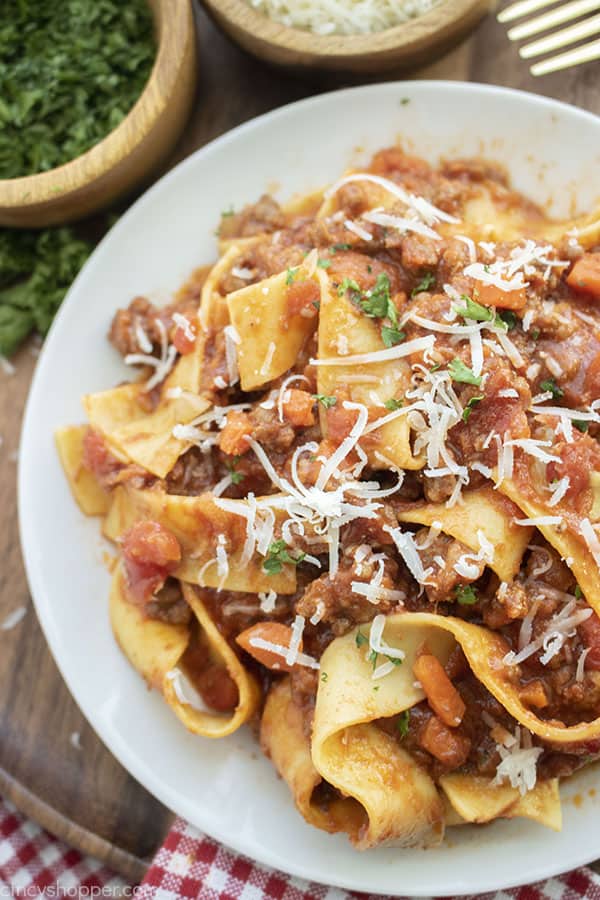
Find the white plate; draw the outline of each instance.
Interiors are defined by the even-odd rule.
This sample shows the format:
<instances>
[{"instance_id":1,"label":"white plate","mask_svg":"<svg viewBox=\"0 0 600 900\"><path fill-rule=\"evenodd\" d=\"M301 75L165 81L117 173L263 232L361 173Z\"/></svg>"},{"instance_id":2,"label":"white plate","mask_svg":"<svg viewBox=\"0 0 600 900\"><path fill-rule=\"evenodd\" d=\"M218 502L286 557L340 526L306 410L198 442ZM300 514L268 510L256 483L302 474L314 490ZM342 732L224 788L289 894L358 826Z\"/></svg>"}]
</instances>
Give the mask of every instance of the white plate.
<instances>
[{"instance_id":1,"label":"white plate","mask_svg":"<svg viewBox=\"0 0 600 900\"><path fill-rule=\"evenodd\" d=\"M347 165L400 138L425 157L484 154L508 164L517 187L565 215L573 202L590 209L600 191L600 120L576 109L532 95L487 86L431 82L387 83L332 93L285 107L244 125L195 153L146 193L105 237L73 285L47 340L32 384L22 436L19 478L21 536L31 591L47 640L71 692L100 737L130 773L167 806L219 840L257 860L299 876L356 890L417 896L479 892L531 881L563 871L599 856L598 807L587 792L600 781L590 770L565 788L565 823L561 835L524 821L498 822L486 828L453 829L442 848L425 852L384 849L358 854L342 836L329 836L306 825L295 810L288 791L247 731L218 742L194 737L182 727L157 694L149 692L117 648L110 631L107 612L108 576L102 562L98 520L85 520L73 502L55 452L52 432L59 425L83 421L80 394L116 385L127 373L104 337L113 312L139 293L166 300L194 267L215 258L214 230L221 210L251 201L276 182L281 197L320 186L338 176ZM567 799L577 792L586 800L579 808Z\"/></svg>"}]
</instances>

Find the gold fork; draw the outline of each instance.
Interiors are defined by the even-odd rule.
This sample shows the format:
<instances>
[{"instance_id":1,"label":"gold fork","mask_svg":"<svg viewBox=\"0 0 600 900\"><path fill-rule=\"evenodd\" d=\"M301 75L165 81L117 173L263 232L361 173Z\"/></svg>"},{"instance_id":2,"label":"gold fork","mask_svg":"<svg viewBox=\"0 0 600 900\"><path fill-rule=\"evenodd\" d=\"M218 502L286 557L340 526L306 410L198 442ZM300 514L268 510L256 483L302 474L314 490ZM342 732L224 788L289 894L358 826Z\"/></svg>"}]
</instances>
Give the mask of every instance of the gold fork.
<instances>
[{"instance_id":1,"label":"gold fork","mask_svg":"<svg viewBox=\"0 0 600 900\"><path fill-rule=\"evenodd\" d=\"M509 28L508 36L511 41L519 41L530 38L571 22L576 23L554 31L549 35L537 38L521 47L519 53L522 58L529 59L559 50L593 35L600 34L600 0L573 0L557 3L557 0L520 0L509 5L498 14L498 21L502 23L510 23L551 7L555 7ZM600 59L600 38L532 64L530 71L535 77Z\"/></svg>"}]
</instances>

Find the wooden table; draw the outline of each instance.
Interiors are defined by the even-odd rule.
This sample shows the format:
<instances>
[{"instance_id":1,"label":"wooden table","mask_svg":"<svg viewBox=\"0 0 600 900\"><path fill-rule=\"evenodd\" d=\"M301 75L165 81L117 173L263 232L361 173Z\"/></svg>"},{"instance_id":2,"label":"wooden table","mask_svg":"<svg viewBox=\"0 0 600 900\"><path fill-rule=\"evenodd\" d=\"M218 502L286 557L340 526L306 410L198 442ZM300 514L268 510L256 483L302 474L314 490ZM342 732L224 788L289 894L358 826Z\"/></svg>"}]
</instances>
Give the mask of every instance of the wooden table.
<instances>
[{"instance_id":1,"label":"wooden table","mask_svg":"<svg viewBox=\"0 0 600 900\"><path fill-rule=\"evenodd\" d=\"M77 708L61 678L46 645L31 604L19 549L15 480L20 421L35 361L32 343L15 357L16 374L11 377L0 372L0 424L2 468L0 479L0 622L14 609L25 604L28 614L16 628L0 633L0 792L13 801L20 809L69 842L101 858L134 882L141 878L148 860L167 831L172 815L127 774L98 739ZM199 89L194 112L170 166L235 125L288 102L354 82L339 76L314 76L309 80L270 69L245 55L223 38L201 10L197 17L200 70ZM567 101L600 114L599 63L534 81L508 41L504 30L490 15L470 37L443 58L418 72L394 73L393 78L414 77L482 81L530 90ZM80 734L81 750L70 741L74 732Z\"/></svg>"}]
</instances>

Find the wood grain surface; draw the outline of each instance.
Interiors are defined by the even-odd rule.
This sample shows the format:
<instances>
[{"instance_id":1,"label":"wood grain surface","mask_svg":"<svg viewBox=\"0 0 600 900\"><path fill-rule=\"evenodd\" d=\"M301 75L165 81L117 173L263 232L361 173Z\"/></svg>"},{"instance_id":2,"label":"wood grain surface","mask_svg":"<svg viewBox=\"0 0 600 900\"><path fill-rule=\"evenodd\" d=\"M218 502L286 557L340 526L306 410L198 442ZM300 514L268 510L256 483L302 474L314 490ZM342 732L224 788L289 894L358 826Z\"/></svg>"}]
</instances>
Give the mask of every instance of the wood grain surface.
<instances>
[{"instance_id":1,"label":"wood grain surface","mask_svg":"<svg viewBox=\"0 0 600 900\"><path fill-rule=\"evenodd\" d=\"M0 470L0 623L15 607L27 606L27 615L14 629L0 632L0 792L9 797L16 805L73 844L100 857L133 881L140 879L147 861L167 831L172 816L122 769L86 723L67 690L50 655L31 605L22 565L17 530L15 462L22 411L35 361L32 343L15 357L16 375L9 376L0 371L0 425L2 466ZM235 125L282 104L353 82L333 76L306 79L273 70L249 57L228 42L201 11L196 10L199 51L199 88L192 117L170 165ZM417 77L485 81L536 91L600 113L599 63L534 81L501 28L491 16L483 21L474 34L443 58L416 73L394 73L394 77ZM71 743L73 733L80 734L81 750Z\"/></svg>"}]
</instances>

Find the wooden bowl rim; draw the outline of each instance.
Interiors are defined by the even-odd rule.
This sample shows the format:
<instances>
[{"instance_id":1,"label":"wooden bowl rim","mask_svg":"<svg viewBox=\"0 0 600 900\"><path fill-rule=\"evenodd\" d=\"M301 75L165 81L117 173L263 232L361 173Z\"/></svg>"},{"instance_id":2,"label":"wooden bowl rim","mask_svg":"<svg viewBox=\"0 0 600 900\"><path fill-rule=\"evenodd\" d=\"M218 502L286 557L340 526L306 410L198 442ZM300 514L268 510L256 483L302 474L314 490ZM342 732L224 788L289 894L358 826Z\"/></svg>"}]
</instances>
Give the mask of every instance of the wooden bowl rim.
<instances>
[{"instance_id":1,"label":"wooden bowl rim","mask_svg":"<svg viewBox=\"0 0 600 900\"><path fill-rule=\"evenodd\" d=\"M445 0L429 11L406 22L381 31L368 34L344 35L321 35L275 22L243 0L203 0L204 4L237 28L258 39L283 49L309 54L317 58L333 55L341 57L351 57L368 54L372 57L416 44L423 45L439 31L458 22L481 4L481 0Z\"/></svg>"},{"instance_id":2,"label":"wooden bowl rim","mask_svg":"<svg viewBox=\"0 0 600 900\"><path fill-rule=\"evenodd\" d=\"M45 204L70 196L105 175L125 158L133 153L152 129L168 104L177 80L194 19L190 14L189 3L172 3L168 0L158 0L157 4L149 3L158 26L158 46L154 63L145 86L132 108L119 125L86 152L62 165L41 173L9 179L0 179L0 207L16 209ZM161 81L160 101L149 103L150 90L159 77ZM172 43L177 49L176 55L168 51L165 35L167 28L176 38ZM134 136L128 143L122 140L128 131ZM64 179L66 187L60 186Z\"/></svg>"}]
</instances>

